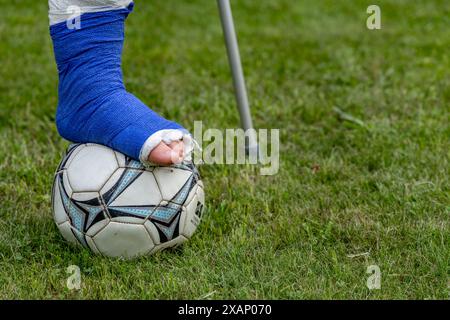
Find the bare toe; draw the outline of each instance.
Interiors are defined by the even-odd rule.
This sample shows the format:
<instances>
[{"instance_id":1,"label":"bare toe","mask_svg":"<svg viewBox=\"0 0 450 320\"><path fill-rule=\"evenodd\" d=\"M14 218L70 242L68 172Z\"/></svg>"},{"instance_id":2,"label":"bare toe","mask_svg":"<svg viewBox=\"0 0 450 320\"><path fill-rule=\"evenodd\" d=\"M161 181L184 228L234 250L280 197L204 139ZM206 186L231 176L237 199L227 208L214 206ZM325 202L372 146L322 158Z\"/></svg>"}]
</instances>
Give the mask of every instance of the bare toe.
<instances>
[{"instance_id":1,"label":"bare toe","mask_svg":"<svg viewBox=\"0 0 450 320\"><path fill-rule=\"evenodd\" d=\"M180 163L183 159L181 156L179 151L173 149L167 145L163 142L160 143L160 144L153 149L149 156L149 161L156 164L163 165L170 165Z\"/></svg>"},{"instance_id":2,"label":"bare toe","mask_svg":"<svg viewBox=\"0 0 450 320\"><path fill-rule=\"evenodd\" d=\"M173 151L177 153L182 160L184 159L184 143L181 141L173 141L173 142L169 144L169 146Z\"/></svg>"}]
</instances>

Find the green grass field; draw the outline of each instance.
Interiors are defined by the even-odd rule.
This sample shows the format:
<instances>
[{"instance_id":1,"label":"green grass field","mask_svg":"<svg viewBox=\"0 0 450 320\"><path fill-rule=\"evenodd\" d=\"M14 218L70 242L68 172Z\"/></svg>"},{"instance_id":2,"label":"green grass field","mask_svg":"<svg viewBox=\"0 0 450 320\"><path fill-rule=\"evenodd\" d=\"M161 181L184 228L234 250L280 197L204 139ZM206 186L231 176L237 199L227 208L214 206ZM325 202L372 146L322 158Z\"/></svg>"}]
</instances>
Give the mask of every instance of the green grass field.
<instances>
[{"instance_id":1,"label":"green grass field","mask_svg":"<svg viewBox=\"0 0 450 320\"><path fill-rule=\"evenodd\" d=\"M171 299L175 298L242 299L349 299L449 299L450 232L449 227L450 6L447 0L376 0L382 11L382 30L370 31L366 28L367 8L373 1L319 0L315 1L267 0L233 0L233 5L256 127L281 129L281 161L279 174L270 177L260 176L258 166L202 166L201 170L207 193L207 208L203 222L193 239L184 247L134 261L110 260L66 244L52 221L50 195L53 174L68 143L58 136L54 123L54 115L57 102L57 75L48 28L46 1L25 0L21 1L0 0L0 241L0 298L64 299ZM194 120L203 120L205 127L226 129L239 126L217 9L214 1L201 0L138 0L135 11L128 20L124 62L125 81L129 90L162 114L192 129ZM82 269L82 290L73 292L66 288L66 267L75 264ZM369 265L380 266L382 279L380 291L366 288Z\"/></svg>"}]
</instances>

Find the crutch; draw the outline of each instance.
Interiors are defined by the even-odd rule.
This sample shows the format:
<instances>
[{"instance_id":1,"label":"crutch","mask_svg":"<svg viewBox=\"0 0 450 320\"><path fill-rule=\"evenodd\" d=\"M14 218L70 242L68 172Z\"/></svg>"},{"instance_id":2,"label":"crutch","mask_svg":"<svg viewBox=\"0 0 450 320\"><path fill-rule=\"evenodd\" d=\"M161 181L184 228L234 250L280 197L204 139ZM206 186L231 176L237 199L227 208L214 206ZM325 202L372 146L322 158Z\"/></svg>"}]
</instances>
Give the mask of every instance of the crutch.
<instances>
[{"instance_id":1,"label":"crutch","mask_svg":"<svg viewBox=\"0 0 450 320\"><path fill-rule=\"evenodd\" d=\"M253 125L248 98L246 86L240 55L238 43L231 8L229 0L217 0L219 8L220 14L228 56L230 66L233 79L235 94L241 122L242 128L249 134L246 143L246 150L248 154L258 154L258 146L255 131L248 129L253 129Z\"/></svg>"}]
</instances>

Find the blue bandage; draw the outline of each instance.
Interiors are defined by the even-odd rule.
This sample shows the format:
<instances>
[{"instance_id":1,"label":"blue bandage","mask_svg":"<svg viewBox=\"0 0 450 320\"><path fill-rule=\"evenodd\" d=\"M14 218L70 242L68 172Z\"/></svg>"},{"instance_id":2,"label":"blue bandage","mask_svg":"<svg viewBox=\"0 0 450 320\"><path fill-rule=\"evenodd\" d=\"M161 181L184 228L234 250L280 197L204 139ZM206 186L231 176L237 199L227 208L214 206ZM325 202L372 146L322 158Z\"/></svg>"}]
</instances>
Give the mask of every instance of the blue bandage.
<instances>
[{"instance_id":1,"label":"blue bandage","mask_svg":"<svg viewBox=\"0 0 450 320\"><path fill-rule=\"evenodd\" d=\"M106 145L135 159L140 159L142 149L149 137L160 130L169 129L179 129L186 131L178 124L167 120L155 113L137 98L126 91L122 78L121 59L124 37L124 24L127 17L133 9L133 3L127 8L101 12L85 13L80 17L80 29L70 29L65 21L51 26L50 31L53 41L54 51L59 73L59 100L56 118L57 127L61 136L70 141L78 143L96 143Z\"/></svg>"}]
</instances>

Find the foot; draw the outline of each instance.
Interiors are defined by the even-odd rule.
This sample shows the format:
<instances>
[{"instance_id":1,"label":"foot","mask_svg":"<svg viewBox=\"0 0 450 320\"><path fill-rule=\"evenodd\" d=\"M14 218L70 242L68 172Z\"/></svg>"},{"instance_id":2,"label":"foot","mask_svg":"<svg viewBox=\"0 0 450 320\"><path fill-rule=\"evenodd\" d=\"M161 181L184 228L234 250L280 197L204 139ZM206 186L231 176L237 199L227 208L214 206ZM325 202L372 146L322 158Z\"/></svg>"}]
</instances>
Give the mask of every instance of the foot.
<instances>
[{"instance_id":1,"label":"foot","mask_svg":"<svg viewBox=\"0 0 450 320\"><path fill-rule=\"evenodd\" d=\"M184 159L184 143L181 141L175 141L167 145L165 142L162 142L153 149L148 157L148 161L155 164L162 165L168 165L177 164L181 163Z\"/></svg>"}]
</instances>

